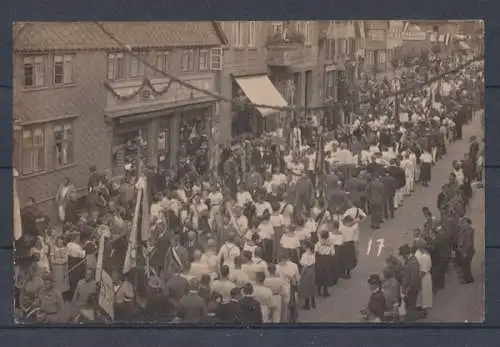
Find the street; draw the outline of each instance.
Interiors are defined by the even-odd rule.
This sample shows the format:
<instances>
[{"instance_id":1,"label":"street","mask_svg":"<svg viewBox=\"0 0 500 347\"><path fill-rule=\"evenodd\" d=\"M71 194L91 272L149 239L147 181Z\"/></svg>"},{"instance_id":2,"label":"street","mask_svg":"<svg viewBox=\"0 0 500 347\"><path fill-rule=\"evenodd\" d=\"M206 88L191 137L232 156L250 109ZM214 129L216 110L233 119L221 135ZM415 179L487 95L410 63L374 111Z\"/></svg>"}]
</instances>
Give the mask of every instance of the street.
<instances>
[{"instance_id":1,"label":"street","mask_svg":"<svg viewBox=\"0 0 500 347\"><path fill-rule=\"evenodd\" d=\"M397 254L400 245L411 242L413 229L423 226L422 206L427 206L437 214L436 203L437 197L442 185L447 181L451 168L452 161L463 158L469 147L469 136L476 135L482 139L482 130L478 118L469 125L465 127L463 140L455 143L448 147L448 155L439 161L433 169L432 176L432 181L429 187L417 186L416 190L410 197L406 197L402 206L396 211L394 219L385 221L379 230L371 230L366 220L360 228L360 235L358 255L359 259L357 267L352 274L352 278L348 280L340 280L338 284L330 289L330 298L319 298L316 309L308 311L300 310L299 315L299 322L307 323L346 322L361 322L360 310L367 304L369 296L369 289L367 280L370 275L376 273L380 274L385 264L384 260L390 253ZM476 281L468 285L460 285L457 277L456 270L451 267L446 278L446 288L435 295L433 306L426 319L419 322L482 322L484 309L484 223L484 189L476 189L468 213L476 232L475 237L476 254L472 264L472 271ZM369 244L371 249L368 253Z\"/></svg>"}]
</instances>

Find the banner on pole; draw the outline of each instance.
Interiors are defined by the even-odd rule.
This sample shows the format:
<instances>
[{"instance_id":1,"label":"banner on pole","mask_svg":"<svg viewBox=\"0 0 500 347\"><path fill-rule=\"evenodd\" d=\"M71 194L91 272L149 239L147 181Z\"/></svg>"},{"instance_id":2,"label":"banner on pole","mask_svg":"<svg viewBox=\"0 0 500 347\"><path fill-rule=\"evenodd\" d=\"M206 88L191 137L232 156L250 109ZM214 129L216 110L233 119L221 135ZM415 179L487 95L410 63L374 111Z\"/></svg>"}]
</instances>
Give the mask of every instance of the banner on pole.
<instances>
[{"instance_id":1,"label":"banner on pole","mask_svg":"<svg viewBox=\"0 0 500 347\"><path fill-rule=\"evenodd\" d=\"M138 188L137 198L134 213L132 224L131 232L130 232L128 245L124 263L123 268L123 274L128 273L132 268L136 267L137 263L137 252L138 242L139 222L142 205L143 188L142 190L140 186Z\"/></svg>"}]
</instances>

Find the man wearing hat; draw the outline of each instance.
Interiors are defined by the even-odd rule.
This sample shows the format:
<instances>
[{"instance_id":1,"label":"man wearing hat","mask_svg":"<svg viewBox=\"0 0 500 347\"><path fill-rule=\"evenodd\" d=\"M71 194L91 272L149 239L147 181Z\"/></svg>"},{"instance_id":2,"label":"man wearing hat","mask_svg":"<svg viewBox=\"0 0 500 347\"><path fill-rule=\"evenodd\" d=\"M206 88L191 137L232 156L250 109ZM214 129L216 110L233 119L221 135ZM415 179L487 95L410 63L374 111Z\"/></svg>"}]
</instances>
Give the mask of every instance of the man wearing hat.
<instances>
[{"instance_id":1,"label":"man wearing hat","mask_svg":"<svg viewBox=\"0 0 500 347\"><path fill-rule=\"evenodd\" d=\"M198 292L200 284L199 280L193 277L189 282L189 292L185 296L181 298L179 305L179 316L184 323L203 323L207 316L207 307L205 301L201 297Z\"/></svg>"},{"instance_id":2,"label":"man wearing hat","mask_svg":"<svg viewBox=\"0 0 500 347\"><path fill-rule=\"evenodd\" d=\"M145 321L150 322L157 322L161 323L170 321L173 317L171 316L173 312L173 308L165 296L162 292L163 283L162 283L161 279L155 276L150 276L147 282L148 286L148 293L147 302L144 308L144 315Z\"/></svg>"},{"instance_id":3,"label":"man wearing hat","mask_svg":"<svg viewBox=\"0 0 500 347\"><path fill-rule=\"evenodd\" d=\"M421 280L422 276L420 270L420 265L417 259L414 255L409 245L405 244L399 248L399 254L404 262L403 269L403 275L402 292L405 302L407 314L405 319L411 321L417 319L417 301L421 287Z\"/></svg>"},{"instance_id":4,"label":"man wearing hat","mask_svg":"<svg viewBox=\"0 0 500 347\"><path fill-rule=\"evenodd\" d=\"M381 289L382 285L382 280L378 274L373 274L369 276L368 281L367 281L370 287L371 294L369 300L367 308L367 320L370 322L378 323L383 321L385 314L386 304L385 297Z\"/></svg>"}]
</instances>

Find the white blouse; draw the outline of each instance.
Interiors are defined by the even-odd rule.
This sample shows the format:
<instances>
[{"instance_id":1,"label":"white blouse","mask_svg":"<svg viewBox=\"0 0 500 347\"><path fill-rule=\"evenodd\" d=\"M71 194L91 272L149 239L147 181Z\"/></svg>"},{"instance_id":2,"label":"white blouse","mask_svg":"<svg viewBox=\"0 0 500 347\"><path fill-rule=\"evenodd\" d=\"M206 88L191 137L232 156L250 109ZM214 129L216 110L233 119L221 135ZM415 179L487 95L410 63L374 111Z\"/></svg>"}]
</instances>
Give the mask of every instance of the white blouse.
<instances>
[{"instance_id":1,"label":"white blouse","mask_svg":"<svg viewBox=\"0 0 500 347\"><path fill-rule=\"evenodd\" d=\"M415 257L416 257L420 265L420 271L423 272L427 273L431 271L432 265L431 257L428 253L417 250L415 253Z\"/></svg>"},{"instance_id":2,"label":"white blouse","mask_svg":"<svg viewBox=\"0 0 500 347\"><path fill-rule=\"evenodd\" d=\"M273 225L269 222L264 222L259 225L259 236L261 239L262 240L266 239L269 240L273 240L274 238L274 229Z\"/></svg>"},{"instance_id":3,"label":"white blouse","mask_svg":"<svg viewBox=\"0 0 500 347\"><path fill-rule=\"evenodd\" d=\"M296 235L294 234L290 235L286 234L283 234L281 238L280 243L281 247L287 249L296 249L300 247L300 242Z\"/></svg>"},{"instance_id":4,"label":"white blouse","mask_svg":"<svg viewBox=\"0 0 500 347\"><path fill-rule=\"evenodd\" d=\"M433 161L432 155L430 153L424 152L420 157L421 162L426 163L432 163Z\"/></svg>"},{"instance_id":5,"label":"white blouse","mask_svg":"<svg viewBox=\"0 0 500 347\"><path fill-rule=\"evenodd\" d=\"M302 265L304 267L308 267L315 264L315 254L313 253L307 252L303 254L300 260L300 265Z\"/></svg>"},{"instance_id":6,"label":"white blouse","mask_svg":"<svg viewBox=\"0 0 500 347\"><path fill-rule=\"evenodd\" d=\"M272 215L271 215L270 219L272 226L276 228L281 227L284 225L283 216L280 214L274 214Z\"/></svg>"},{"instance_id":7,"label":"white blouse","mask_svg":"<svg viewBox=\"0 0 500 347\"><path fill-rule=\"evenodd\" d=\"M335 251L334 246L331 239L321 239L316 243L315 248L315 253L322 255L334 255Z\"/></svg>"}]
</instances>

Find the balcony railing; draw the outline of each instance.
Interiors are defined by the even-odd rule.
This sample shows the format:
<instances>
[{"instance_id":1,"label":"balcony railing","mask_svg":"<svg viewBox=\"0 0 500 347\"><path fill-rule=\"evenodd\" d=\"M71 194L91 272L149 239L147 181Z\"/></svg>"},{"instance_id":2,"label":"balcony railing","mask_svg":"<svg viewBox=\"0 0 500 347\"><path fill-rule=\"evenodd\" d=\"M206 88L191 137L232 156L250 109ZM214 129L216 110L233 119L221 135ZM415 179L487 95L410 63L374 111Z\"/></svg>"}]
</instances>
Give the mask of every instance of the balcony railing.
<instances>
[{"instance_id":1,"label":"balcony railing","mask_svg":"<svg viewBox=\"0 0 500 347\"><path fill-rule=\"evenodd\" d=\"M284 33L276 33L269 36L267 42L267 64L273 66L289 66L303 62L306 57L307 51L304 44L305 40L305 37L301 32L289 31Z\"/></svg>"}]
</instances>

